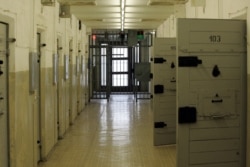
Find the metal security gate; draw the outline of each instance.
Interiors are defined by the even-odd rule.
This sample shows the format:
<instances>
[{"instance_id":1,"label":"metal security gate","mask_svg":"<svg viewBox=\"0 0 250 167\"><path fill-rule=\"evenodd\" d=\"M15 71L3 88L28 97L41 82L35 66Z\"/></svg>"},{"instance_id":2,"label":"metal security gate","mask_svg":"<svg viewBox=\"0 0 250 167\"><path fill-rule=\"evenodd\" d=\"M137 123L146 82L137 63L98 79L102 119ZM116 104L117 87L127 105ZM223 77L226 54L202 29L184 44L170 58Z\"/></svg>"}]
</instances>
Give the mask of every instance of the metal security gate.
<instances>
[{"instance_id":1,"label":"metal security gate","mask_svg":"<svg viewBox=\"0 0 250 167\"><path fill-rule=\"evenodd\" d=\"M138 44L137 46L128 46L128 36L126 33L114 32L106 32L104 31L102 32L93 33L89 38L89 71L90 99L105 99L109 100L110 96L114 94L117 95L131 94L132 96L134 93L138 94L134 97L137 99L139 93L144 93L148 95L147 98L150 99L149 88L149 76L148 79L145 83L139 80L135 81L135 66L146 59L149 66L148 49L144 49L144 53L141 48L142 45ZM149 75L150 67L148 71L148 77ZM142 55L146 55L145 59Z\"/></svg>"},{"instance_id":2,"label":"metal security gate","mask_svg":"<svg viewBox=\"0 0 250 167\"><path fill-rule=\"evenodd\" d=\"M0 22L0 155L0 165L1 167L5 167L9 166L9 155L8 130L8 81L8 64L7 53L8 45L7 41L8 37L8 25Z\"/></svg>"},{"instance_id":3,"label":"metal security gate","mask_svg":"<svg viewBox=\"0 0 250 167\"><path fill-rule=\"evenodd\" d=\"M133 47L133 62L134 76L133 74L134 80L134 95L137 102L138 100L139 99L149 99L151 98L150 87L151 74L150 63L150 48L152 45L152 35L149 33L144 37L145 39L139 41L136 46Z\"/></svg>"},{"instance_id":4,"label":"metal security gate","mask_svg":"<svg viewBox=\"0 0 250 167\"><path fill-rule=\"evenodd\" d=\"M133 91L132 82L132 65L131 61L132 57L130 53L129 55L129 50L131 50L127 47L112 47L111 60L111 68L112 66L111 73L111 92L116 93L123 92L123 93L127 92L131 92Z\"/></svg>"},{"instance_id":5,"label":"metal security gate","mask_svg":"<svg viewBox=\"0 0 250 167\"><path fill-rule=\"evenodd\" d=\"M109 50L109 47L106 45L108 44L103 44L100 46L94 46L90 47L89 51L91 56L90 55L89 62L89 68L90 66L89 72L90 80L89 78L90 94L90 98L93 99L109 99L110 93L110 81L108 73L109 73L110 69L110 63L109 65L110 59L110 55L108 54Z\"/></svg>"}]
</instances>

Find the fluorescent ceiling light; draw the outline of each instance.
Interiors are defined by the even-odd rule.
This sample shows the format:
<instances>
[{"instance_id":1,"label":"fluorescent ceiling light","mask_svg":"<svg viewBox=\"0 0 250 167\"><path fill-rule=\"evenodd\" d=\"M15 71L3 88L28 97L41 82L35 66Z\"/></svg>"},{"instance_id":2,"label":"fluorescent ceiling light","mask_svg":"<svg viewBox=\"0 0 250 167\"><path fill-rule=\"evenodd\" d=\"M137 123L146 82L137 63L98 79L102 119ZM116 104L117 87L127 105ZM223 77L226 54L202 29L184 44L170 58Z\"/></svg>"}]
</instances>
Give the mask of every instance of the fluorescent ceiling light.
<instances>
[{"instance_id":1,"label":"fluorescent ceiling light","mask_svg":"<svg viewBox=\"0 0 250 167\"><path fill-rule=\"evenodd\" d=\"M124 12L125 8L125 0L121 0L121 31L124 31L124 20L125 10Z\"/></svg>"},{"instance_id":2,"label":"fluorescent ceiling light","mask_svg":"<svg viewBox=\"0 0 250 167\"><path fill-rule=\"evenodd\" d=\"M142 22L142 19L135 19L127 18L126 17L125 22Z\"/></svg>"},{"instance_id":3,"label":"fluorescent ceiling light","mask_svg":"<svg viewBox=\"0 0 250 167\"><path fill-rule=\"evenodd\" d=\"M120 19L118 18L115 19L113 18L111 19L102 19L103 22L120 22Z\"/></svg>"}]
</instances>

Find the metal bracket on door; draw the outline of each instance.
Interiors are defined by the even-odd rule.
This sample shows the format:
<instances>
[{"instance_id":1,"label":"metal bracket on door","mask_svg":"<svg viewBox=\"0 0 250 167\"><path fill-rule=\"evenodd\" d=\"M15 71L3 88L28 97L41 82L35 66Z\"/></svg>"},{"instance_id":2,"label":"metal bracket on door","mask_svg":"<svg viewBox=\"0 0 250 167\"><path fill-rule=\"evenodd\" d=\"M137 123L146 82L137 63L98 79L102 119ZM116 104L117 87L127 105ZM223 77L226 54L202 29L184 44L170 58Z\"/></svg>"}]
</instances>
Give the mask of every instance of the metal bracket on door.
<instances>
[{"instance_id":1,"label":"metal bracket on door","mask_svg":"<svg viewBox=\"0 0 250 167\"><path fill-rule=\"evenodd\" d=\"M217 93L214 98L214 99L211 100L212 103L223 103L223 99L221 98L220 97Z\"/></svg>"},{"instance_id":2,"label":"metal bracket on door","mask_svg":"<svg viewBox=\"0 0 250 167\"><path fill-rule=\"evenodd\" d=\"M7 42L12 43L16 42L16 38L9 38L7 41Z\"/></svg>"},{"instance_id":3,"label":"metal bracket on door","mask_svg":"<svg viewBox=\"0 0 250 167\"><path fill-rule=\"evenodd\" d=\"M154 128L163 128L167 126L168 125L164 122L155 122L154 124Z\"/></svg>"},{"instance_id":4,"label":"metal bracket on door","mask_svg":"<svg viewBox=\"0 0 250 167\"><path fill-rule=\"evenodd\" d=\"M167 60L161 57L157 58L154 58L154 64L161 64L167 61Z\"/></svg>"},{"instance_id":5,"label":"metal bracket on door","mask_svg":"<svg viewBox=\"0 0 250 167\"><path fill-rule=\"evenodd\" d=\"M179 67L196 67L200 64L202 64L202 60L198 59L198 57L196 56L180 56L178 57L179 63Z\"/></svg>"},{"instance_id":6,"label":"metal bracket on door","mask_svg":"<svg viewBox=\"0 0 250 167\"><path fill-rule=\"evenodd\" d=\"M182 124L183 123L195 123L197 120L197 112L196 107L188 106L184 106L186 107L180 107L178 113L178 123Z\"/></svg>"},{"instance_id":7,"label":"metal bracket on door","mask_svg":"<svg viewBox=\"0 0 250 167\"><path fill-rule=\"evenodd\" d=\"M164 85L154 85L154 92L155 94L159 94L164 93Z\"/></svg>"}]
</instances>

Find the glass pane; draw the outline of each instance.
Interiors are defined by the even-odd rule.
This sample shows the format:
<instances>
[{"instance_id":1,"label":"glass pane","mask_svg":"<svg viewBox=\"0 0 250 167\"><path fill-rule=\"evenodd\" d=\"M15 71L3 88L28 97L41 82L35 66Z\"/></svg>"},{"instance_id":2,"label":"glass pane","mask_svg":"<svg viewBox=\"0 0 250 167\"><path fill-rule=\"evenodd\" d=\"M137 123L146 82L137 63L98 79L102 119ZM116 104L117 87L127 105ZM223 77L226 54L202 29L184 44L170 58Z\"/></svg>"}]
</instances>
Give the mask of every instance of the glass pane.
<instances>
[{"instance_id":1,"label":"glass pane","mask_svg":"<svg viewBox=\"0 0 250 167\"><path fill-rule=\"evenodd\" d=\"M107 84L107 55L106 57L107 53L107 48L101 48L101 86L106 86ZM107 44L100 44L103 46L107 46Z\"/></svg>"},{"instance_id":2,"label":"glass pane","mask_svg":"<svg viewBox=\"0 0 250 167\"><path fill-rule=\"evenodd\" d=\"M113 74L112 77L112 86L128 86L128 75L126 74Z\"/></svg>"},{"instance_id":3,"label":"glass pane","mask_svg":"<svg viewBox=\"0 0 250 167\"><path fill-rule=\"evenodd\" d=\"M137 46L135 48L135 63L141 62L140 61L140 60L139 57L140 59L139 54L140 56L139 44L137 44Z\"/></svg>"},{"instance_id":4,"label":"glass pane","mask_svg":"<svg viewBox=\"0 0 250 167\"><path fill-rule=\"evenodd\" d=\"M106 67L107 69L106 62L107 64L106 58L108 57L104 56L101 56L101 86L106 86L107 82L107 77L106 79L107 72Z\"/></svg>"},{"instance_id":5,"label":"glass pane","mask_svg":"<svg viewBox=\"0 0 250 167\"><path fill-rule=\"evenodd\" d=\"M127 58L128 56L128 49L126 48L112 48L112 57L115 58Z\"/></svg>"},{"instance_id":6,"label":"glass pane","mask_svg":"<svg viewBox=\"0 0 250 167\"><path fill-rule=\"evenodd\" d=\"M128 72L128 60L112 60L112 71L115 72Z\"/></svg>"}]
</instances>

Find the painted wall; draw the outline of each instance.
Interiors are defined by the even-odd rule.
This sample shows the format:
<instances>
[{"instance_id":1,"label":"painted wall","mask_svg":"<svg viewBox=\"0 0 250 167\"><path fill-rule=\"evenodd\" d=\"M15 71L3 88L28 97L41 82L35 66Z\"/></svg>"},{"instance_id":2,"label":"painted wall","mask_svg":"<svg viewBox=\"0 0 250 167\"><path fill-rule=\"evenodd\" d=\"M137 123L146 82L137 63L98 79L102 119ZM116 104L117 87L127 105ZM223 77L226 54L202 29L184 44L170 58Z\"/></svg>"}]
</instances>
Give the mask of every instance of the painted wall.
<instances>
[{"instance_id":1,"label":"painted wall","mask_svg":"<svg viewBox=\"0 0 250 167\"><path fill-rule=\"evenodd\" d=\"M169 16L169 18L161 25L157 28L156 33L156 37L176 37L176 22L177 18L185 18L186 16L186 6L184 5L175 5L174 8L175 13Z\"/></svg>"},{"instance_id":2,"label":"painted wall","mask_svg":"<svg viewBox=\"0 0 250 167\"><path fill-rule=\"evenodd\" d=\"M196 6L196 7L192 5L191 0L189 0L185 7L186 13L186 18L202 18L225 19L243 19L247 21L247 38L249 42L250 36L250 1L248 0L236 0L238 1L232 0L206 0L205 6ZM170 16L163 24L158 27L157 32L157 36L160 37L171 37L175 36L176 27L173 24L175 23L176 17L174 16ZM250 167L250 112L250 98L248 98L247 115L247 123L248 121L247 128L247 167ZM247 44L247 51L248 49L247 58L248 62L247 63L248 70L247 71L248 76L247 83L248 87L247 93L248 91L247 96L250 96L250 83L249 85L250 77L250 45L248 41Z\"/></svg>"},{"instance_id":3,"label":"painted wall","mask_svg":"<svg viewBox=\"0 0 250 167\"><path fill-rule=\"evenodd\" d=\"M81 68L81 61L76 61L76 56L82 57L87 60L86 48L85 46L87 42L86 28L83 24L81 30L79 30L79 21L73 14L71 18L59 18L59 4L57 3L53 6L43 6L40 1L28 0L0 0L0 21L8 23L10 26L9 36L16 38L16 43L10 43L9 74L9 111L10 143L10 155L11 167L33 167L37 166L37 152L38 118L37 101L40 101L41 124L41 157L44 161L48 155L58 141L58 138L62 138L66 131L79 113L85 108L85 99L87 92L87 82L83 81L86 79L86 64L82 71L76 72L77 62ZM41 76L41 95L39 100L37 92L30 93L29 89L29 83L30 79L29 74L29 52L38 52L37 44L37 32L41 33L41 40L46 46L41 48L40 72ZM59 66L57 83L54 83L53 76L53 54L59 54L58 62ZM65 79L64 55L70 55L70 75L69 79ZM61 49L57 49L59 45ZM70 46L70 39L72 42Z\"/></svg>"}]
</instances>

